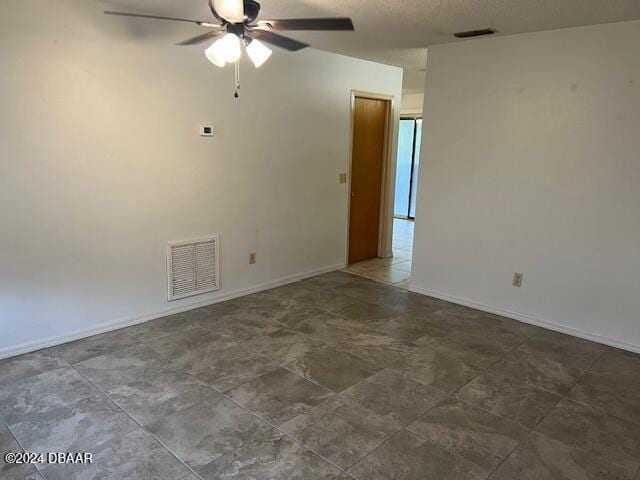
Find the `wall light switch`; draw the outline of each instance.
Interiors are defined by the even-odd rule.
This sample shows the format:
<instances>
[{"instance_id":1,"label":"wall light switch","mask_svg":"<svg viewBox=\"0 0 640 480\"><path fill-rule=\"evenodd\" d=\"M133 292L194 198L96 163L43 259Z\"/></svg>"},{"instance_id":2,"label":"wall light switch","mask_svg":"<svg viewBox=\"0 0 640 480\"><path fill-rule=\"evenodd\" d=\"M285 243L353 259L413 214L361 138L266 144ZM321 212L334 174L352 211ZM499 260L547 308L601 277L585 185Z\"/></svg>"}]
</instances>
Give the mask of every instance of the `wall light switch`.
<instances>
[{"instance_id":1,"label":"wall light switch","mask_svg":"<svg viewBox=\"0 0 640 480\"><path fill-rule=\"evenodd\" d=\"M342 184L346 184L347 182L347 174L345 173L340 173L339 176L339 183Z\"/></svg>"},{"instance_id":2,"label":"wall light switch","mask_svg":"<svg viewBox=\"0 0 640 480\"><path fill-rule=\"evenodd\" d=\"M199 135L203 137L213 137L214 135L214 129L213 125L207 124L200 124L199 127Z\"/></svg>"}]
</instances>

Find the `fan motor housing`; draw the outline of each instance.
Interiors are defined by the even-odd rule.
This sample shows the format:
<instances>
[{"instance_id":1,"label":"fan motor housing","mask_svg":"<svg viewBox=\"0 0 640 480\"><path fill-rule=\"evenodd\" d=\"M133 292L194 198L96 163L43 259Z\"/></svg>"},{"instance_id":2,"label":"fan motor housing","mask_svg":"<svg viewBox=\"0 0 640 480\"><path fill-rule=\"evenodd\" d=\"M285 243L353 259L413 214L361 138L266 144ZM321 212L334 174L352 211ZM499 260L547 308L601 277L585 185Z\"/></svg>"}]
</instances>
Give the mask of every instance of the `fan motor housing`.
<instances>
[{"instance_id":1,"label":"fan motor housing","mask_svg":"<svg viewBox=\"0 0 640 480\"><path fill-rule=\"evenodd\" d=\"M260 10L261 6L257 1L253 0L243 0L244 7L245 19L245 23L251 23L258 17Z\"/></svg>"}]
</instances>

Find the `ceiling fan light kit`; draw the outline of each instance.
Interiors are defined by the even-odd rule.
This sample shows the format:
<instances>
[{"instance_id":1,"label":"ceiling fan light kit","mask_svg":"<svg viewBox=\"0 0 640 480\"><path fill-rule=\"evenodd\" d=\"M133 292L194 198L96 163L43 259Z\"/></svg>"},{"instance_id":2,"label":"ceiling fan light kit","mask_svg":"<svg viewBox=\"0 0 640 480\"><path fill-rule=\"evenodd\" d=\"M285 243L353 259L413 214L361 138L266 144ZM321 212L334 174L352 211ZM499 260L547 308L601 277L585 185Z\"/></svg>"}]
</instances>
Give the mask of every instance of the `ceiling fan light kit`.
<instances>
[{"instance_id":1,"label":"ceiling fan light kit","mask_svg":"<svg viewBox=\"0 0 640 480\"><path fill-rule=\"evenodd\" d=\"M150 19L185 22L211 29L210 31L179 43L179 45L193 45L216 39L204 52L207 59L216 66L223 67L231 63L235 64L236 80L235 97L239 97L239 61L242 55L243 46L250 60L257 69L261 66L273 55L271 49L264 44L268 43L292 52L306 48L310 45L272 32L276 30L354 31L352 20L346 17L267 20L256 21L260 11L260 4L254 0L209 0L210 10L219 23L170 17L124 12L105 11L104 14Z\"/></svg>"}]
</instances>

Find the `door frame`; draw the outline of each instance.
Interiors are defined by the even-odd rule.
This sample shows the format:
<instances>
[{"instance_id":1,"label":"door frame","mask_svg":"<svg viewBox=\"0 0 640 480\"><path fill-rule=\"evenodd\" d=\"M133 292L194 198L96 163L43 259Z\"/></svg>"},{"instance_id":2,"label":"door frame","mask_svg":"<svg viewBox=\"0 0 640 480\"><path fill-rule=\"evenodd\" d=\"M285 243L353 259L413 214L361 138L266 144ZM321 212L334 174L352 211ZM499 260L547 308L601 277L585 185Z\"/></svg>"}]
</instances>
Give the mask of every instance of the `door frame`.
<instances>
[{"instance_id":1,"label":"door frame","mask_svg":"<svg viewBox=\"0 0 640 480\"><path fill-rule=\"evenodd\" d=\"M397 141L397 132L396 119L400 117L397 107L397 96L356 90L350 90L350 114L349 157L347 203L346 207L347 212L345 226L346 235L345 256L345 266L349 266L349 234L351 207L352 174L355 112L355 104L356 98L363 98L388 101L388 106L385 124L385 131L382 178L380 205L380 217L378 237L378 257L386 258L393 256L392 247L395 183L395 165L394 146Z\"/></svg>"}]
</instances>

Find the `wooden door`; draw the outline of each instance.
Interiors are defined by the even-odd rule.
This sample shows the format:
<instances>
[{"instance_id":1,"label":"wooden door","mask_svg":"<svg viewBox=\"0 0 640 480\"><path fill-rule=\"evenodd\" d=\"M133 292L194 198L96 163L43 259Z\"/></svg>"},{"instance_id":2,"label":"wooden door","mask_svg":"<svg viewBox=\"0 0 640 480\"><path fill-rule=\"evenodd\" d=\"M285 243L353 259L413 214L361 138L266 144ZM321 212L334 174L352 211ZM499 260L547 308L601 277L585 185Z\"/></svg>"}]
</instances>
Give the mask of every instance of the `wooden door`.
<instances>
[{"instance_id":1,"label":"wooden door","mask_svg":"<svg viewBox=\"0 0 640 480\"><path fill-rule=\"evenodd\" d=\"M387 119L389 108L389 101L359 97L355 97L353 118L353 143L351 177L351 189L349 231L349 264L377 257L379 240L381 199L384 162Z\"/></svg>"}]
</instances>

